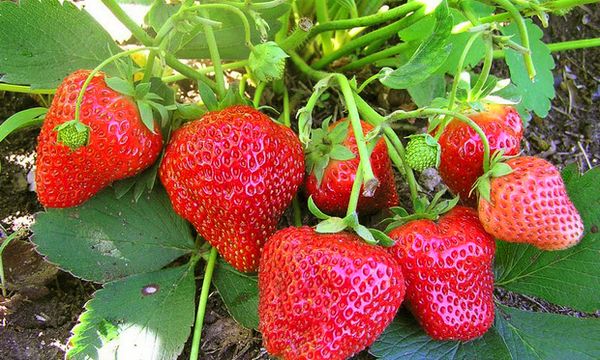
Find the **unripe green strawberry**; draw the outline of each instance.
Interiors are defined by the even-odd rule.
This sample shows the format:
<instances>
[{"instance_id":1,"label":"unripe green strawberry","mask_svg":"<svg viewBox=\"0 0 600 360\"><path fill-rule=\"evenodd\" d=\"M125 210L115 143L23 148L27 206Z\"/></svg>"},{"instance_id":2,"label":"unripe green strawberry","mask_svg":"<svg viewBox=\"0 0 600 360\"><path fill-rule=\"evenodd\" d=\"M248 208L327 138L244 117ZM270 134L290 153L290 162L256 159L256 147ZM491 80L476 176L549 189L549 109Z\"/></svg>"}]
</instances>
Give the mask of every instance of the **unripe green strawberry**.
<instances>
[{"instance_id":1,"label":"unripe green strawberry","mask_svg":"<svg viewBox=\"0 0 600 360\"><path fill-rule=\"evenodd\" d=\"M437 167L439 163L440 156L439 145L433 137L427 134L420 135L411 136L406 149L406 163L413 169L420 172L428 168Z\"/></svg>"}]
</instances>

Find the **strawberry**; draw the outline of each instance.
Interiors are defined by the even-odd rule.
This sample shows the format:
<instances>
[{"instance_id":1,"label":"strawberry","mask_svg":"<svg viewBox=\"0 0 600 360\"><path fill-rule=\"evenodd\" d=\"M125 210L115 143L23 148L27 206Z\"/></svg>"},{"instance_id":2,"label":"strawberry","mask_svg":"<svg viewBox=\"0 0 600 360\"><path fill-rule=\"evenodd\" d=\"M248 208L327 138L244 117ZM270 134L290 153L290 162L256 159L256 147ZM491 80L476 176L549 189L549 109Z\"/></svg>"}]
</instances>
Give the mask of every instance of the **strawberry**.
<instances>
[{"instance_id":1,"label":"strawberry","mask_svg":"<svg viewBox=\"0 0 600 360\"><path fill-rule=\"evenodd\" d=\"M445 183L452 192L460 196L463 203L470 205L476 205L476 199L474 195L469 196L474 183L483 173L483 145L479 136L470 126L454 118L446 127L439 139L442 151L439 168L440 175ZM513 107L501 105L487 105L486 111L468 115L485 133L489 143L491 154L503 148L505 155L517 155L520 151L520 143L523 132L522 120L517 112Z\"/></svg>"},{"instance_id":2,"label":"strawberry","mask_svg":"<svg viewBox=\"0 0 600 360\"><path fill-rule=\"evenodd\" d=\"M559 172L551 163L539 158L526 156L513 158L506 161L513 171L507 175L491 179L489 201L480 196L478 211L481 221L487 232L499 239L511 242L528 243L544 250L559 250L568 248L578 243L583 235L583 224L579 214L567 195L563 181Z\"/></svg>"},{"instance_id":3,"label":"strawberry","mask_svg":"<svg viewBox=\"0 0 600 360\"><path fill-rule=\"evenodd\" d=\"M409 222L391 231L389 235L396 243L388 249L402 267L406 282L406 295L409 307L426 332L435 340L457 340L466 341L483 335L493 323L494 315L493 293L494 285L492 266L495 249L495 239L485 232L473 209L459 206L454 208L440 218L436 225L435 221L423 219Z\"/></svg>"},{"instance_id":4,"label":"strawberry","mask_svg":"<svg viewBox=\"0 0 600 360\"><path fill-rule=\"evenodd\" d=\"M371 345L393 319L404 298L404 281L400 267L383 248L366 243L352 233L320 234L309 227L294 228L290 227L277 232L267 241L261 259L259 274L259 329L263 335L264 346L270 354L286 359L345 359Z\"/></svg>"},{"instance_id":5,"label":"strawberry","mask_svg":"<svg viewBox=\"0 0 600 360\"><path fill-rule=\"evenodd\" d=\"M201 119L190 122L175 131L167 147L159 172L160 178L166 189L176 212L194 225L199 234L218 250L224 259L240 271L253 271L257 269L261 248L268 237L275 231L278 220L291 202L303 179L304 165L302 146L296 135L288 128L273 121L267 116L249 106L233 106L223 110L207 113Z\"/></svg>"},{"instance_id":6,"label":"strawberry","mask_svg":"<svg viewBox=\"0 0 600 360\"><path fill-rule=\"evenodd\" d=\"M360 160L355 136L352 128L348 126L349 122L343 119L328 127L329 131L324 129L314 135L307 153L307 169L309 173L305 182L305 194L312 197L318 208L326 213L334 215L344 215L348 205L355 176ZM372 197L365 197L361 188L357 210L362 215L373 214L383 209L398 205L398 196L396 190L394 176L385 141L381 138L376 144L371 154L370 159L374 175L381 182ZM374 128L369 124L361 121L364 135Z\"/></svg>"},{"instance_id":7,"label":"strawberry","mask_svg":"<svg viewBox=\"0 0 600 360\"><path fill-rule=\"evenodd\" d=\"M99 73L94 76L86 90L81 104L80 121L73 124L76 100L84 82L91 72L87 70L79 70L66 77L58 88L47 114L38 139L35 180L38 198L44 207L59 208L75 206L84 202L114 181L135 175L155 162L162 147L162 136L156 123L154 133L148 129L141 120L136 104L131 98L116 92L107 86L104 73Z\"/></svg>"}]
</instances>

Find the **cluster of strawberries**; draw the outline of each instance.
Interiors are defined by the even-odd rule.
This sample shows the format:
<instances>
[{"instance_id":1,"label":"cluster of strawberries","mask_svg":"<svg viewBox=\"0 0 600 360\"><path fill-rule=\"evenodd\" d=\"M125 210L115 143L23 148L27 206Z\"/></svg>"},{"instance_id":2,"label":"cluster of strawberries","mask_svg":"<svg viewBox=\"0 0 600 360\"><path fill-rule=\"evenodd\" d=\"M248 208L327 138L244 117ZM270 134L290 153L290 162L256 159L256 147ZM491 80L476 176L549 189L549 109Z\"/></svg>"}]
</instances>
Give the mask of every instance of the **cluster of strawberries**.
<instances>
[{"instance_id":1,"label":"cluster of strawberries","mask_svg":"<svg viewBox=\"0 0 600 360\"><path fill-rule=\"evenodd\" d=\"M233 266L243 272L259 271L259 324L267 351L285 359L344 359L370 345L390 323L406 297L407 305L432 339L466 341L484 335L494 320L492 264L495 250L494 238L515 242L525 242L547 250L564 249L579 242L584 225L566 193L559 172L545 160L532 157L514 157L506 161L513 171L491 179L489 200L480 197L477 209L458 205L436 221L421 219L406 223L388 233L396 243L388 248L368 244L350 231L324 235L307 226L276 231L277 223L305 178L304 148L295 133L249 106L234 106L187 123L173 133L161 162L159 174L176 212L191 222L197 230ZM107 87L102 74L95 76L86 91L81 109L80 121L91 128L87 145L73 149L63 143L55 128L73 118L75 98L89 72L79 71L66 78L58 90L39 137L36 179L39 200L47 207L68 207L82 203L115 180L134 175L155 162L163 146L160 130L145 128L132 101ZM480 137L465 124L453 120L438 139L442 148L440 174L453 192L462 196L465 204L476 204L469 191L482 174L483 146ZM305 191L323 211L337 215L345 212L359 162L355 136L349 128L340 143L356 155L351 160L330 159L318 180L312 172L305 180ZM522 131L521 119L512 108L490 107L486 112L470 116L485 133L493 153L502 150L507 155L518 155ZM359 197L357 212L365 216L399 203L385 143L381 138L371 152L372 167L381 184L372 198ZM373 127L362 123L365 134Z\"/></svg>"}]
</instances>

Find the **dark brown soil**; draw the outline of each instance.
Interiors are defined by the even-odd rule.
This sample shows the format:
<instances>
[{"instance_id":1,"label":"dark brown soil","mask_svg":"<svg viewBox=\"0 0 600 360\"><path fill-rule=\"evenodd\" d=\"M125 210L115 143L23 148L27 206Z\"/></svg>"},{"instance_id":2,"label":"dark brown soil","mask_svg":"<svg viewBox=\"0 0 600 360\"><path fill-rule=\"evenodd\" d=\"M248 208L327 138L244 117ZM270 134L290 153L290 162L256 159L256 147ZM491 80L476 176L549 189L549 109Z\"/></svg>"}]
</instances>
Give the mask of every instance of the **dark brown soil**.
<instances>
[{"instance_id":1,"label":"dark brown soil","mask_svg":"<svg viewBox=\"0 0 600 360\"><path fill-rule=\"evenodd\" d=\"M40 264L30 247L21 242L12 251L11 259L28 259L27 266L12 266L8 276L16 279L7 298L0 297L0 359L63 359L66 342L83 306L95 289L94 285L79 280L63 272L54 275L53 269ZM556 67L555 73L557 94L550 116L544 120L534 118L526 131L524 149L526 153L544 157L560 167L576 161L582 170L597 165L600 160L600 107L597 102L600 96L600 48L555 53ZM17 132L0 143L0 160L2 167L0 174L0 239L5 229L9 232L30 224L34 213L41 210L34 193L28 190L27 175L32 167L37 129ZM204 359L269 359L261 345L260 334L243 328L230 318L217 293L210 294L203 336L203 340L200 357ZM575 10L565 18L552 18L546 40L559 41L600 36L600 5L592 5ZM591 316L550 304L544 301L498 290L496 295L503 303L528 310L558 313L574 316ZM0 93L0 122L15 112L36 105L34 100L25 95ZM381 108L392 109L407 105L407 98L400 92L382 92L373 99ZM298 90L293 92L292 104L299 104L311 86L300 81L294 81ZM327 106L326 111L339 113L341 109ZM422 126L417 122L406 131L414 131ZM189 341L181 357L188 358ZM363 352L356 359L370 359L369 355ZM429 180L432 188L439 184L434 178Z\"/></svg>"}]
</instances>

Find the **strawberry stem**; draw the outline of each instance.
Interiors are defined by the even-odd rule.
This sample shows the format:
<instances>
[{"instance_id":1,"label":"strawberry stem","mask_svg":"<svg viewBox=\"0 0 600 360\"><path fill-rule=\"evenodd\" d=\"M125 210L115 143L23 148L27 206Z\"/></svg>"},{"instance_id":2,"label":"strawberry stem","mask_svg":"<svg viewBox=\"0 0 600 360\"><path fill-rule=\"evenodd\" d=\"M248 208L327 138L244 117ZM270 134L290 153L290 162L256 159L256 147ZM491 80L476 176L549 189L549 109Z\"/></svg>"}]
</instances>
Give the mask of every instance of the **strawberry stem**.
<instances>
[{"instance_id":1,"label":"strawberry stem","mask_svg":"<svg viewBox=\"0 0 600 360\"><path fill-rule=\"evenodd\" d=\"M379 180L374 175L370 161L370 155L365 140L356 103L354 99L354 92L351 87L349 82L345 76L340 74L336 74L336 77L340 86L346 105L356 141L359 154L362 166L364 189L363 187L363 195L367 197L372 197L379 184Z\"/></svg>"},{"instance_id":2,"label":"strawberry stem","mask_svg":"<svg viewBox=\"0 0 600 360\"><path fill-rule=\"evenodd\" d=\"M253 101L253 105L256 109L257 108L260 106L261 98L262 100L262 95L266 86L266 82L259 82L257 86L256 87L254 96Z\"/></svg>"},{"instance_id":3,"label":"strawberry stem","mask_svg":"<svg viewBox=\"0 0 600 360\"><path fill-rule=\"evenodd\" d=\"M503 8L511 15L512 21L516 24L521 40L521 44L525 49L530 49L529 37L526 26L525 21L521 14L515 5L508 0L493 0ZM523 54L523 57L528 74L531 80L535 79L536 72L531 53L531 51Z\"/></svg>"},{"instance_id":4,"label":"strawberry stem","mask_svg":"<svg viewBox=\"0 0 600 360\"><path fill-rule=\"evenodd\" d=\"M485 84L488 78L491 68L493 60L494 54L493 44L492 37L488 34L484 36L486 50L485 55L484 63L478 79L471 92L474 97L470 97L469 101L476 101L481 95L481 91Z\"/></svg>"},{"instance_id":5,"label":"strawberry stem","mask_svg":"<svg viewBox=\"0 0 600 360\"><path fill-rule=\"evenodd\" d=\"M139 26L120 6L115 0L101 0L102 2L111 12L134 36L138 40L145 46L150 46L154 45L154 39ZM213 91L216 87L216 84L202 73L197 71L193 68L181 62L173 54L167 53L163 56L166 64L187 77L201 81L208 85Z\"/></svg>"},{"instance_id":6,"label":"strawberry stem","mask_svg":"<svg viewBox=\"0 0 600 360\"><path fill-rule=\"evenodd\" d=\"M56 91L56 89L33 89L29 86L9 84L5 83L0 83L0 91L5 91L21 93L34 94L54 94Z\"/></svg>"},{"instance_id":7,"label":"strawberry stem","mask_svg":"<svg viewBox=\"0 0 600 360\"><path fill-rule=\"evenodd\" d=\"M357 207L360 193L360 189L363 181L363 174L362 170L363 166L363 161L362 159L357 168L355 178L353 184L349 201L346 214L348 216L356 212Z\"/></svg>"},{"instance_id":8,"label":"strawberry stem","mask_svg":"<svg viewBox=\"0 0 600 360\"><path fill-rule=\"evenodd\" d=\"M209 256L206 266L200 297L197 310L193 337L190 354L190 360L198 360L199 352L203 324L210 287L216 261L218 254L216 248L212 247Z\"/></svg>"},{"instance_id":9,"label":"strawberry stem","mask_svg":"<svg viewBox=\"0 0 600 360\"><path fill-rule=\"evenodd\" d=\"M21 228L14 232L3 240L2 244L0 246L0 281L2 288L2 294L5 299L7 295L5 276L3 262L2 255L7 246L14 240L20 237L26 233L25 228Z\"/></svg>"},{"instance_id":10,"label":"strawberry stem","mask_svg":"<svg viewBox=\"0 0 600 360\"><path fill-rule=\"evenodd\" d=\"M326 23L330 21L328 11L327 4L327 0L315 0L315 10L318 23L322 24ZM334 49L332 38L332 34L329 32L322 32L321 35L321 39L323 50L324 55L330 54Z\"/></svg>"},{"instance_id":11,"label":"strawberry stem","mask_svg":"<svg viewBox=\"0 0 600 360\"><path fill-rule=\"evenodd\" d=\"M245 43L248 48L252 50L253 46L251 40L251 35L250 24L247 18L246 14L236 7L230 4L202 4L191 6L188 9L192 11L195 10L202 10L202 14L206 14L205 10L211 9L224 10L231 12L238 16L240 19L244 29Z\"/></svg>"},{"instance_id":12,"label":"strawberry stem","mask_svg":"<svg viewBox=\"0 0 600 360\"><path fill-rule=\"evenodd\" d=\"M142 47L140 48L132 49L113 55L102 62L92 70L84 82L80 90L77 98L76 103L74 118L75 122L80 122L80 118L81 104L87 88L91 81L94 77L103 67L117 59L127 56L137 52L148 50L158 50L158 48L152 47Z\"/></svg>"},{"instance_id":13,"label":"strawberry stem","mask_svg":"<svg viewBox=\"0 0 600 360\"><path fill-rule=\"evenodd\" d=\"M218 99L223 101L225 94L225 76L222 67L220 55L215 36L213 31L212 26L205 23L203 25L205 36L207 43L210 55L211 60L215 70L215 78L217 86L216 90ZM201 15L207 17L208 12L204 9L200 11ZM189 8L193 10L193 7Z\"/></svg>"}]
</instances>

